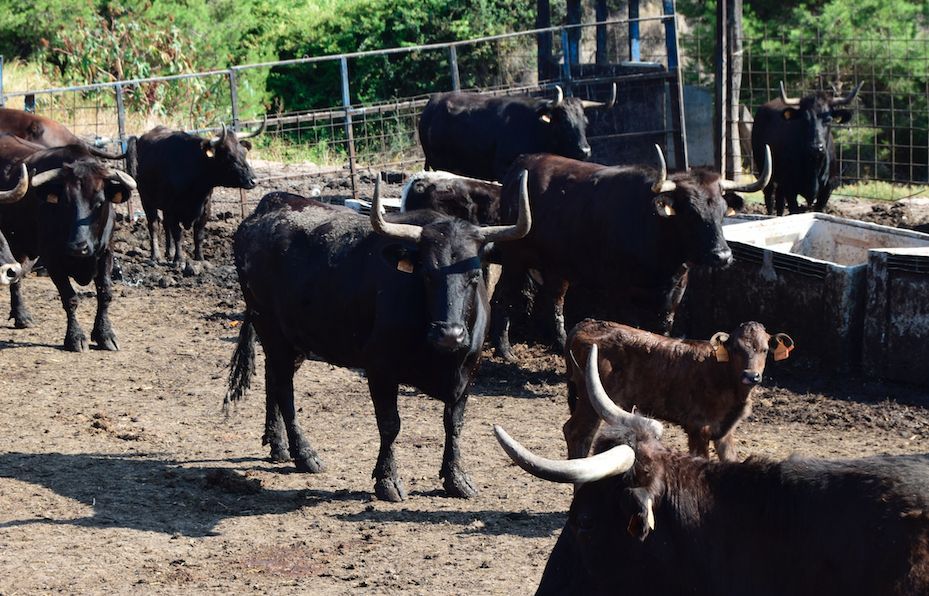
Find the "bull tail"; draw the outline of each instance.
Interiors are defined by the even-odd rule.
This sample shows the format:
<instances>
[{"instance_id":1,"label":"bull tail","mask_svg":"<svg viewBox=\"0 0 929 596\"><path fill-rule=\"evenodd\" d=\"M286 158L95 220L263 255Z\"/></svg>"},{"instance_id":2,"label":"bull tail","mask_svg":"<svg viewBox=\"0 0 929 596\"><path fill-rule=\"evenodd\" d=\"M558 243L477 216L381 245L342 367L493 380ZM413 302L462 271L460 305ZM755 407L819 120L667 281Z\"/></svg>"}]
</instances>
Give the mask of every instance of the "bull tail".
<instances>
[{"instance_id":1,"label":"bull tail","mask_svg":"<svg viewBox=\"0 0 929 596\"><path fill-rule=\"evenodd\" d=\"M230 363L230 370L227 390L222 407L227 410L230 404L243 398L250 385L255 372L255 353L256 333L252 323L250 311L246 310L244 319L240 328L238 341Z\"/></svg>"},{"instance_id":2,"label":"bull tail","mask_svg":"<svg viewBox=\"0 0 929 596\"><path fill-rule=\"evenodd\" d=\"M130 136L127 141L125 156L126 162L126 170L128 174L134 178L136 178L138 171L137 136Z\"/></svg>"}]
</instances>

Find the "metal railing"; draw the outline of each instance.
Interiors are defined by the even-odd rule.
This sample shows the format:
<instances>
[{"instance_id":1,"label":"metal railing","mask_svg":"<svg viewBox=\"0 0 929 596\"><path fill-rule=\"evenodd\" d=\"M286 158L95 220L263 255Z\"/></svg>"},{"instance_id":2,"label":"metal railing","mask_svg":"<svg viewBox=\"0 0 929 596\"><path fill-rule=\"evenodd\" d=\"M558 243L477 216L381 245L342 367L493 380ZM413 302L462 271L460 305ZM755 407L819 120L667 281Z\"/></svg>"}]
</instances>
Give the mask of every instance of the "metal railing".
<instances>
[{"instance_id":1,"label":"metal railing","mask_svg":"<svg viewBox=\"0 0 929 596\"><path fill-rule=\"evenodd\" d=\"M202 72L30 90L7 90L2 88L2 65L0 61L0 104L37 111L62 123L83 137L125 146L126 139L159 124L196 133L212 132L222 120L238 130L256 125L267 111L269 129L257 146L264 161L307 161L306 167L284 171L269 165L255 167L262 181L347 171L356 193L359 171L413 166L422 160L416 132L417 118L430 93L453 90L478 90L490 94L549 93L557 83L566 92L605 100L611 81L619 79L621 100L626 80L633 89L654 77L663 77L659 83L677 89L676 57L669 57L667 31L674 32L674 14L527 30L467 40L242 65ZM601 117L600 133L590 136L591 143L623 143L634 137L665 143L674 163L686 164L686 158L675 160L674 143L683 146L683 126L672 105L657 110L661 118L624 120L617 115ZM538 76L538 39L550 35L557 66L549 76ZM305 80L305 88L284 87L282 81ZM566 59L566 46L577 38L575 54ZM403 77L412 64L422 68Z\"/></svg>"}]
</instances>

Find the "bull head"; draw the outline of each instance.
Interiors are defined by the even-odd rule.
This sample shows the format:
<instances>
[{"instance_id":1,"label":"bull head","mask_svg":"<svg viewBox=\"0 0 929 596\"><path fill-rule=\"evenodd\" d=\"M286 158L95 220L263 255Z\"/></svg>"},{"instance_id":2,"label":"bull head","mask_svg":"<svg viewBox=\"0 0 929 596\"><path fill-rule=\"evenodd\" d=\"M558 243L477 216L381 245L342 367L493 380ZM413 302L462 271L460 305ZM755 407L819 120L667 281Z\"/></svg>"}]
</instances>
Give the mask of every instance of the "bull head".
<instances>
[{"instance_id":1,"label":"bull head","mask_svg":"<svg viewBox=\"0 0 929 596\"><path fill-rule=\"evenodd\" d=\"M519 177L520 190L519 209L517 223L513 225L497 226L488 226L479 228L480 237L483 243L514 240L524 237L529 231L531 227L531 214L529 205L528 186L528 172L524 169ZM386 236L418 243L422 234L422 227L417 225L387 222L383 217L380 196L380 175L375 182L375 188L370 215L371 224L375 231Z\"/></svg>"}]
</instances>

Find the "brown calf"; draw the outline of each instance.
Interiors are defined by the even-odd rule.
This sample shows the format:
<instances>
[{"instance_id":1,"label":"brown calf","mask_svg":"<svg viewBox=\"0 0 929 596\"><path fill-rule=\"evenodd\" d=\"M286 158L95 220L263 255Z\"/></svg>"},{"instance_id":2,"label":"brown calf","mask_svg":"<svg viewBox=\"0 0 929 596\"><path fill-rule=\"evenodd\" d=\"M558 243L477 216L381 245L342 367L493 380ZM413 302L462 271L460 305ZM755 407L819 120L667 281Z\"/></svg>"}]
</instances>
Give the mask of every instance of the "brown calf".
<instances>
[{"instance_id":1,"label":"brown calf","mask_svg":"<svg viewBox=\"0 0 929 596\"><path fill-rule=\"evenodd\" d=\"M793 347L793 340L785 334L769 335L761 323L744 322L730 333L719 332L708 341L674 339L616 323L587 319L574 326L566 343L566 364L571 415L563 429L571 459L587 456L600 421L589 400L584 380L584 371L577 363L586 362L592 343L600 346L598 366L604 385L611 399L625 409L638 408L645 414L682 425L688 437L689 450L692 454L708 457L711 438L721 461L735 461L736 455L732 440L735 427L750 411L751 390L761 382L769 349L774 351L776 360L785 359Z\"/></svg>"}]
</instances>

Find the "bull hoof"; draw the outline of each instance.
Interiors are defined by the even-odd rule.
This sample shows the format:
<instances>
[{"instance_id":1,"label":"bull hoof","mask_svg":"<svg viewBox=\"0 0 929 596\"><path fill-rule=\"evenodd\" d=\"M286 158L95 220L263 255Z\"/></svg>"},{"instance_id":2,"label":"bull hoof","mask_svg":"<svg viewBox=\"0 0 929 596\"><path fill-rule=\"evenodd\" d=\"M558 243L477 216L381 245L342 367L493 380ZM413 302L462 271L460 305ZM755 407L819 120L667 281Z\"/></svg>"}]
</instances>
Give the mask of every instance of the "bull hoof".
<instances>
[{"instance_id":1,"label":"bull hoof","mask_svg":"<svg viewBox=\"0 0 929 596\"><path fill-rule=\"evenodd\" d=\"M276 448L272 447L269 459L272 462L281 463L288 462L292 460L289 449L285 448Z\"/></svg>"},{"instance_id":2,"label":"bull hoof","mask_svg":"<svg viewBox=\"0 0 929 596\"><path fill-rule=\"evenodd\" d=\"M407 493L402 481L398 478L382 478L377 481L375 485L375 495L380 500L392 502L400 502L406 499Z\"/></svg>"},{"instance_id":3,"label":"bull hoof","mask_svg":"<svg viewBox=\"0 0 929 596\"><path fill-rule=\"evenodd\" d=\"M33 327L35 323L34 319L29 312L20 312L18 313L11 313L10 318L14 318L14 327L17 329L24 329Z\"/></svg>"},{"instance_id":4,"label":"bull hoof","mask_svg":"<svg viewBox=\"0 0 929 596\"><path fill-rule=\"evenodd\" d=\"M118 351L119 349L118 343L115 334L111 332L105 333L94 331L91 337L93 341L97 344L100 349L111 351Z\"/></svg>"},{"instance_id":5,"label":"bull hoof","mask_svg":"<svg viewBox=\"0 0 929 596\"><path fill-rule=\"evenodd\" d=\"M316 453L310 453L310 454L300 457L295 458L296 468L298 472L307 473L319 473L325 471L325 467L321 460Z\"/></svg>"},{"instance_id":6,"label":"bull hoof","mask_svg":"<svg viewBox=\"0 0 929 596\"><path fill-rule=\"evenodd\" d=\"M494 349L494 356L502 359L507 362L515 365L518 361L515 355L510 347L504 348L498 347Z\"/></svg>"},{"instance_id":7,"label":"bull hoof","mask_svg":"<svg viewBox=\"0 0 929 596\"><path fill-rule=\"evenodd\" d=\"M85 334L81 331L76 333L71 333L66 336L64 343L65 350L75 352L86 352L89 348L89 344Z\"/></svg>"},{"instance_id":8,"label":"bull hoof","mask_svg":"<svg viewBox=\"0 0 929 596\"><path fill-rule=\"evenodd\" d=\"M470 498L475 497L478 493L469 476L460 470L457 470L452 473L446 474L443 482L443 486L448 496L458 498Z\"/></svg>"}]
</instances>

